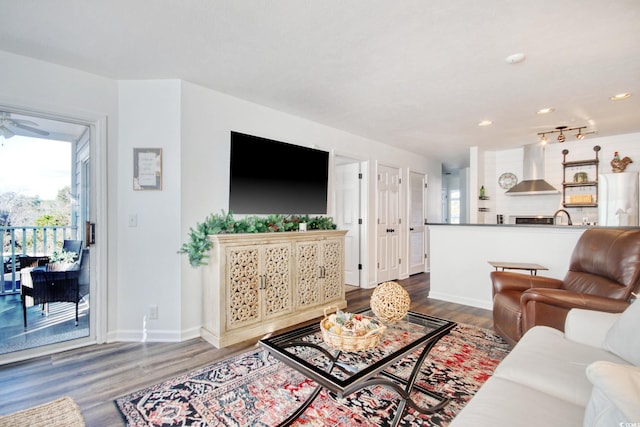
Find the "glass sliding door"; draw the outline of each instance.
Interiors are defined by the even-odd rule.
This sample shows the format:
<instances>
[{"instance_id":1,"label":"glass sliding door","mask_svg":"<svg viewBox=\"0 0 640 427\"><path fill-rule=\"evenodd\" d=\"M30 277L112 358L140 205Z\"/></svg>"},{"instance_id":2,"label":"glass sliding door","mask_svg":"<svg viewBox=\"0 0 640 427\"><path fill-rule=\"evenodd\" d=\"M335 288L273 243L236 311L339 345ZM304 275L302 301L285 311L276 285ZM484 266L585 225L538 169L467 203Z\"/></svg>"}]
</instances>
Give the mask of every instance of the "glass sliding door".
<instances>
[{"instance_id":1,"label":"glass sliding door","mask_svg":"<svg viewBox=\"0 0 640 427\"><path fill-rule=\"evenodd\" d=\"M3 273L0 279L0 355L90 336L89 279L88 269L89 259L85 222L90 218L90 163L91 131L88 125L31 114L0 109L0 231L2 235ZM79 241L80 249L71 250L71 241ZM41 278L46 278L47 287L42 285Z\"/></svg>"}]
</instances>

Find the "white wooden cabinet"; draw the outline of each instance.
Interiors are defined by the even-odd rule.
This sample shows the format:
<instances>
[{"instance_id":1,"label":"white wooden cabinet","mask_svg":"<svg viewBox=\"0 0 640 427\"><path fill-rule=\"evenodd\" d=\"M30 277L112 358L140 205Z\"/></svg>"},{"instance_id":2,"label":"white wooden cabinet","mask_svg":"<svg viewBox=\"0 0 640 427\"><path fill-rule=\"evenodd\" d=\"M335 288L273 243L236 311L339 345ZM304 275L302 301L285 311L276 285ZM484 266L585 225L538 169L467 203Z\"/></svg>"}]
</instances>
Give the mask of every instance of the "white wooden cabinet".
<instances>
[{"instance_id":1,"label":"white wooden cabinet","mask_svg":"<svg viewBox=\"0 0 640 427\"><path fill-rule=\"evenodd\" d=\"M327 304L341 297L344 292L344 280L343 241L342 237L334 237L322 240L300 241L295 243L296 267L296 283L297 307L302 308L315 306L319 304Z\"/></svg>"},{"instance_id":2,"label":"white wooden cabinet","mask_svg":"<svg viewBox=\"0 0 640 427\"><path fill-rule=\"evenodd\" d=\"M346 308L344 285L344 238L346 231L338 230L319 231L247 234L226 234L210 236L213 246L203 278L203 325L201 329L201 336L218 348L261 336L323 315L323 308L329 305Z\"/></svg>"}]
</instances>

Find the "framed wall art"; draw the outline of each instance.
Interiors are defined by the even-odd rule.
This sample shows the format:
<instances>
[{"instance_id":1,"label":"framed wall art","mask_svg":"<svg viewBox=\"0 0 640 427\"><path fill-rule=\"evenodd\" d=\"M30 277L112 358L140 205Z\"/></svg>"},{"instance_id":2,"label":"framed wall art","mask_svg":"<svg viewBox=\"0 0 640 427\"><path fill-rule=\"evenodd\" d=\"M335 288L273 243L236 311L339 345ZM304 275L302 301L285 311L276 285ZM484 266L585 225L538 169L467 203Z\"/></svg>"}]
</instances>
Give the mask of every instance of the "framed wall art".
<instances>
[{"instance_id":1,"label":"framed wall art","mask_svg":"<svg viewBox=\"0 0 640 427\"><path fill-rule=\"evenodd\" d=\"M162 148L134 148L133 185L133 190L162 190Z\"/></svg>"}]
</instances>

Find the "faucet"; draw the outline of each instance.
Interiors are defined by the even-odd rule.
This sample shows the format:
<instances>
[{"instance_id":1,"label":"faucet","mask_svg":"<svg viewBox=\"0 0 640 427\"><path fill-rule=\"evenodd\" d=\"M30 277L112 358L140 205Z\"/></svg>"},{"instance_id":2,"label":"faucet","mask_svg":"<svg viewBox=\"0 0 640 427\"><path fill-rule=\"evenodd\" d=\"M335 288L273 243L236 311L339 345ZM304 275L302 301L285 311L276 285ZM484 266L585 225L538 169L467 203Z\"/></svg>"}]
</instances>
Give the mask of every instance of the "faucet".
<instances>
[{"instance_id":1,"label":"faucet","mask_svg":"<svg viewBox=\"0 0 640 427\"><path fill-rule=\"evenodd\" d=\"M570 226L572 225L572 221L570 215L568 211L564 209L559 209L553 214L554 223L555 225L555 220L557 215L562 212L565 213L568 219L568 225Z\"/></svg>"}]
</instances>

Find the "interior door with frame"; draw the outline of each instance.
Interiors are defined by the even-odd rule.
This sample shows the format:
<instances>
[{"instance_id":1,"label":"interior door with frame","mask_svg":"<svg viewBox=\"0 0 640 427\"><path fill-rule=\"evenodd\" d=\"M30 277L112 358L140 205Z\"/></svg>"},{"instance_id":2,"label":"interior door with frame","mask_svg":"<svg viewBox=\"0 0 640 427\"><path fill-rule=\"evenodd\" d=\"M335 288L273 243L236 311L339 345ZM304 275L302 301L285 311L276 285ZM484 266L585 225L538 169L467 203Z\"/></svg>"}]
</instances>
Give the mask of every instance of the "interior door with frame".
<instances>
[{"instance_id":1,"label":"interior door with frame","mask_svg":"<svg viewBox=\"0 0 640 427\"><path fill-rule=\"evenodd\" d=\"M339 229L347 230L345 237L345 283L354 286L360 286L360 226L361 181L360 176L360 165L359 161L343 158L341 158L340 163L336 162L335 171L335 205L336 209L335 222Z\"/></svg>"},{"instance_id":2,"label":"interior door with frame","mask_svg":"<svg viewBox=\"0 0 640 427\"><path fill-rule=\"evenodd\" d=\"M377 192L378 196L377 217L377 279L378 283L398 279L400 268L400 184L401 182L399 169L383 165L378 165Z\"/></svg>"},{"instance_id":3,"label":"interior door with frame","mask_svg":"<svg viewBox=\"0 0 640 427\"><path fill-rule=\"evenodd\" d=\"M426 178L424 174L411 171L409 177L409 252L408 256L409 262L409 275L421 273L426 270L427 252L426 237L426 207L425 203L426 197Z\"/></svg>"}]
</instances>

